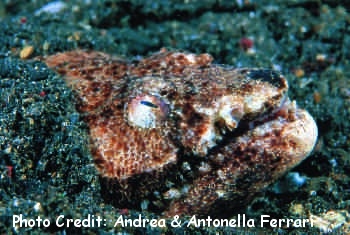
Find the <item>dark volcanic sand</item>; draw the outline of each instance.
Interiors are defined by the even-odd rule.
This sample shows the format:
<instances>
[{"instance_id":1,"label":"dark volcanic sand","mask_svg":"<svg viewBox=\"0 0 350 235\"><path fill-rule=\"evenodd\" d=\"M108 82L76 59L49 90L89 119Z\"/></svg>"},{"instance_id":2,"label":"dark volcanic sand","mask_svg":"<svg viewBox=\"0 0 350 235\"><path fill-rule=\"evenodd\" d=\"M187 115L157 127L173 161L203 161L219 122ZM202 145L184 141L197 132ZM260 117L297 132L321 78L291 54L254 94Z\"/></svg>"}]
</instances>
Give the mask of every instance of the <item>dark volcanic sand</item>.
<instances>
[{"instance_id":1,"label":"dark volcanic sand","mask_svg":"<svg viewBox=\"0 0 350 235\"><path fill-rule=\"evenodd\" d=\"M50 1L28 1L8 0L0 3L0 195L0 234L29 232L33 234L58 232L62 234L93 233L105 234L115 232L165 234L182 234L186 231L194 234L224 232L248 231L253 233L258 231L300 234L307 232L318 232L319 228L238 229L230 228L172 228L168 224L167 229L155 228L112 228L113 222L99 228L58 228L53 225L58 215L63 215L67 218L85 218L89 215L99 215L108 221L115 221L121 213L136 219L140 213L146 218L156 218L145 209L141 212L112 207L101 200L99 181L88 146L87 129L74 107L72 93L60 77L48 69L44 64L29 59L36 57L79 48L98 50L133 59L158 51L162 47L185 50L198 53L206 52L213 55L216 63L228 64L238 67L264 67L280 70L290 82L290 97L313 115L319 128L319 141L312 155L290 173L256 197L253 202L234 214L245 214L250 218L259 218L262 213L277 218L307 218L310 213L316 215L331 211L337 213L350 210L350 142L349 138L350 126L350 64L350 25L349 5L342 5L341 1L241 1L202 1L65 1L65 7L56 12L44 11L42 7ZM52 220L49 228L12 228L12 214L22 214L27 218L46 218ZM33 46L34 52L24 55L20 56L26 46ZM349 222L338 230L344 233L349 232ZM301 186L296 179L298 175L306 179Z\"/></svg>"}]
</instances>

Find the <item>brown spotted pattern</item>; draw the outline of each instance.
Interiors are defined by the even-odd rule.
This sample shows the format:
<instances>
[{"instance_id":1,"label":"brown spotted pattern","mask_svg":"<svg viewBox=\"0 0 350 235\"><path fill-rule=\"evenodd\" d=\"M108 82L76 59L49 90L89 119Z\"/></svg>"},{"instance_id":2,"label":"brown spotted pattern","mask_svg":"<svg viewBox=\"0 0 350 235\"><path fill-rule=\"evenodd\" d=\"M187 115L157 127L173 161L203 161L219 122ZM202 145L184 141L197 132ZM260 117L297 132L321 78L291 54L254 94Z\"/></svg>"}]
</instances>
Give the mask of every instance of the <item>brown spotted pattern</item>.
<instances>
[{"instance_id":1,"label":"brown spotted pattern","mask_svg":"<svg viewBox=\"0 0 350 235\"><path fill-rule=\"evenodd\" d=\"M77 108L81 113L89 127L91 140L91 150L101 177L103 198L119 207L140 208L147 204L149 209L169 215L182 214L195 214L199 215L233 213L232 209L248 201L258 192L303 160L312 150L317 138L317 128L311 116L287 98L288 85L283 76L271 70L242 68L237 70L231 67L212 64L213 58L207 54L198 55L189 53L163 50L142 60L131 62L99 52L89 52L79 50L52 55L44 59L45 63L63 76L76 95Z\"/></svg>"}]
</instances>

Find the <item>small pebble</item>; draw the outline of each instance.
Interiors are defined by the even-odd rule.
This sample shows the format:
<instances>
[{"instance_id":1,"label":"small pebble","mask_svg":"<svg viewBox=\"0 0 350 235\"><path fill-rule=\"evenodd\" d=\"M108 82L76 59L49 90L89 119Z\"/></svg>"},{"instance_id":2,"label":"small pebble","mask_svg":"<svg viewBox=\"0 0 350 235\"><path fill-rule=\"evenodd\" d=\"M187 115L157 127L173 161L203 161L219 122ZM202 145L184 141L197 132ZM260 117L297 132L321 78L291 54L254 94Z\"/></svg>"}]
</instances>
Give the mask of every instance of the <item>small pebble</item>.
<instances>
[{"instance_id":1,"label":"small pebble","mask_svg":"<svg viewBox=\"0 0 350 235\"><path fill-rule=\"evenodd\" d=\"M254 46L254 41L252 39L245 37L246 38L241 38L239 42L240 47L244 50L246 51L250 49Z\"/></svg>"},{"instance_id":2,"label":"small pebble","mask_svg":"<svg viewBox=\"0 0 350 235\"><path fill-rule=\"evenodd\" d=\"M50 46L50 43L46 41L45 41L42 47L44 51L48 51Z\"/></svg>"},{"instance_id":3,"label":"small pebble","mask_svg":"<svg viewBox=\"0 0 350 235\"><path fill-rule=\"evenodd\" d=\"M317 91L316 90L313 94L313 98L315 103L317 104L321 102L322 98L321 94Z\"/></svg>"},{"instance_id":4,"label":"small pebble","mask_svg":"<svg viewBox=\"0 0 350 235\"><path fill-rule=\"evenodd\" d=\"M25 46L20 52L20 58L23 59L28 59L32 54L34 50L34 47L32 46Z\"/></svg>"},{"instance_id":5,"label":"small pebble","mask_svg":"<svg viewBox=\"0 0 350 235\"><path fill-rule=\"evenodd\" d=\"M298 68L294 70L294 75L299 78L304 76L305 74L304 70L300 68Z\"/></svg>"},{"instance_id":6,"label":"small pebble","mask_svg":"<svg viewBox=\"0 0 350 235\"><path fill-rule=\"evenodd\" d=\"M320 62L322 62L326 60L327 56L324 54L317 54L316 56L316 60Z\"/></svg>"},{"instance_id":7,"label":"small pebble","mask_svg":"<svg viewBox=\"0 0 350 235\"><path fill-rule=\"evenodd\" d=\"M33 13L37 16L43 13L52 14L56 14L63 10L63 9L67 7L67 4L62 1L55 1L48 3Z\"/></svg>"},{"instance_id":8,"label":"small pebble","mask_svg":"<svg viewBox=\"0 0 350 235\"><path fill-rule=\"evenodd\" d=\"M289 212L293 214L294 215L305 215L306 213L303 205L299 203L295 204L292 204L289 209Z\"/></svg>"}]
</instances>

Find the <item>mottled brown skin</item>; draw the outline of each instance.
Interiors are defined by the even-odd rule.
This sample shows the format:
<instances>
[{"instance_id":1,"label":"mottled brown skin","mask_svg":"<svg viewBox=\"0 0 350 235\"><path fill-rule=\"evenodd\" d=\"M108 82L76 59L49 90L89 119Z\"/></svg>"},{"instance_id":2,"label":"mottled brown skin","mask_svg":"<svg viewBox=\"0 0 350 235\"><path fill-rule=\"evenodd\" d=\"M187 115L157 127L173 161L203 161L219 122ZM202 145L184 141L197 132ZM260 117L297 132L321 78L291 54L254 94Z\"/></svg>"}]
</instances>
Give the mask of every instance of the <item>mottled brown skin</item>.
<instances>
[{"instance_id":1,"label":"mottled brown skin","mask_svg":"<svg viewBox=\"0 0 350 235\"><path fill-rule=\"evenodd\" d=\"M199 215L233 213L232 209L250 200L254 195L300 162L311 152L317 137L317 128L311 116L305 111L297 108L295 102L290 102L287 96L288 86L287 81L279 74L270 70L258 69L238 69L212 64L212 57L207 54L198 55L164 50L140 61L130 62L98 52L87 52L79 50L51 55L44 60L46 64L64 76L67 83L76 93L78 109L89 126L91 139L91 150L102 179L103 189L102 196L119 207L140 208L142 202L148 202L148 208L169 215Z\"/></svg>"}]
</instances>

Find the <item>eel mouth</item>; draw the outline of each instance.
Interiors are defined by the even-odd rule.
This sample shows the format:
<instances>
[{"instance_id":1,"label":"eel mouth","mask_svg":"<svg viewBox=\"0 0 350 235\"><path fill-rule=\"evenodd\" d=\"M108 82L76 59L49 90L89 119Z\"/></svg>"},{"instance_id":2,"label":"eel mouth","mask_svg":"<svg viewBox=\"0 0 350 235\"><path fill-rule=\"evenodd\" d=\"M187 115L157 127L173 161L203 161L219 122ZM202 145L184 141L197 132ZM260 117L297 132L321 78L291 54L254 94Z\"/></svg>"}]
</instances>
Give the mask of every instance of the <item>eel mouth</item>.
<instances>
[{"instance_id":1,"label":"eel mouth","mask_svg":"<svg viewBox=\"0 0 350 235\"><path fill-rule=\"evenodd\" d=\"M294 115L297 108L295 102L291 102L288 96L285 93L281 99L280 104L275 107L268 113L266 113L252 120L246 122L247 127L248 125L247 130L251 130L255 128L257 126L275 119L279 119L280 118L284 119L289 118L289 119L292 117L286 116L287 113L291 114L292 109L294 112L293 111Z\"/></svg>"},{"instance_id":2,"label":"eel mouth","mask_svg":"<svg viewBox=\"0 0 350 235\"><path fill-rule=\"evenodd\" d=\"M259 126L263 125L270 122L281 125L294 120L297 119L297 111L296 103L289 100L286 92L277 95L265 103L260 104L257 109L250 113L245 113L245 104L236 100L232 103L227 103L227 101L231 101L231 96L226 96L218 100L222 103L219 109L213 111L212 109L206 109L208 115L203 118L207 121L199 121L201 128L198 128L197 134L199 137L194 145L191 152L195 155L201 156L205 156L210 153L224 147L228 144L235 141L236 138L252 131ZM180 143L179 148L183 147ZM274 125L269 128L273 129ZM263 110L260 113L258 110Z\"/></svg>"},{"instance_id":3,"label":"eel mouth","mask_svg":"<svg viewBox=\"0 0 350 235\"><path fill-rule=\"evenodd\" d=\"M215 146L209 149L207 155L214 154L238 140L244 139L248 141L259 138L269 139L278 138L282 136L295 142L295 146L294 149L296 158L303 159L309 155L313 149L316 143L318 135L318 130L316 122L309 113L305 110L298 108L295 101L291 101L287 95L285 95L280 99L280 104L268 112L256 117L252 120L243 118L242 119L234 130L228 130L228 128L222 125L218 127L222 135L221 139L217 142Z\"/></svg>"}]
</instances>

